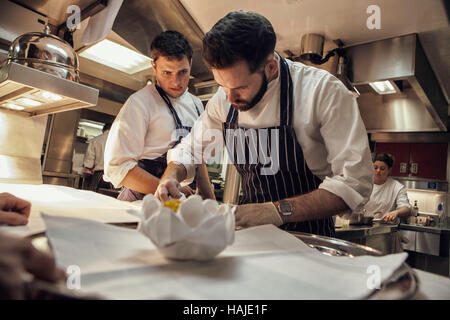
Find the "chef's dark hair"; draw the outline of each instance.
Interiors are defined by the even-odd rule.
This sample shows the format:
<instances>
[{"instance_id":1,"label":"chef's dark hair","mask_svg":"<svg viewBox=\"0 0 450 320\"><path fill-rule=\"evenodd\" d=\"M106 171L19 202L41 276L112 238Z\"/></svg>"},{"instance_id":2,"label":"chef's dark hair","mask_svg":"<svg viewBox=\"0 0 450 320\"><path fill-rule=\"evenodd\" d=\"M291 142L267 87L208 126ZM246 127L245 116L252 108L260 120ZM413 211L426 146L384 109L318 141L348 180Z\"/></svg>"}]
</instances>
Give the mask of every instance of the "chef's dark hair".
<instances>
[{"instance_id":1,"label":"chef's dark hair","mask_svg":"<svg viewBox=\"0 0 450 320\"><path fill-rule=\"evenodd\" d=\"M150 49L151 58L155 61L161 56L171 57L181 61L185 55L189 61L191 61L193 53L191 46L188 41L184 35L176 31L169 30L161 33L152 41Z\"/></svg>"},{"instance_id":2,"label":"chef's dark hair","mask_svg":"<svg viewBox=\"0 0 450 320\"><path fill-rule=\"evenodd\" d=\"M218 69L227 68L240 61L246 61L252 73L262 66L269 54L274 52L276 41L276 35L272 26L268 19L258 13L243 11L242 10L229 13L215 24L210 31L206 33L203 39L203 59L209 68Z\"/></svg>"},{"instance_id":3,"label":"chef's dark hair","mask_svg":"<svg viewBox=\"0 0 450 320\"><path fill-rule=\"evenodd\" d=\"M394 159L392 155L386 153L382 153L380 154L376 154L373 160L374 164L377 161L381 161L385 163L389 168L393 168L392 167L394 163Z\"/></svg>"}]
</instances>

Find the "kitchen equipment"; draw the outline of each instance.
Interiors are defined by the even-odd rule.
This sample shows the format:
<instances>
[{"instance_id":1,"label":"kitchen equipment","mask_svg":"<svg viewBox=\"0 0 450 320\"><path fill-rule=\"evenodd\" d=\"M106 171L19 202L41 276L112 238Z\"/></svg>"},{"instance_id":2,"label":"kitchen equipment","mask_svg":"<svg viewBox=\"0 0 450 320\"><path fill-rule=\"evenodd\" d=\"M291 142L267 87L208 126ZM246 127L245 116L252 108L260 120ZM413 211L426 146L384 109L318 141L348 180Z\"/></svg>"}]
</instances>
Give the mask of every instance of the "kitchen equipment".
<instances>
[{"instance_id":1,"label":"kitchen equipment","mask_svg":"<svg viewBox=\"0 0 450 320\"><path fill-rule=\"evenodd\" d=\"M417 219L417 224L425 226L429 225L431 221L431 218L428 216L418 216Z\"/></svg>"},{"instance_id":2,"label":"kitchen equipment","mask_svg":"<svg viewBox=\"0 0 450 320\"><path fill-rule=\"evenodd\" d=\"M79 83L79 66L77 54L68 43L53 35L49 34L49 29L47 25L44 32L33 32L24 34L16 38L11 44L7 58L0 67L0 111L11 113L25 117L29 117L93 106L97 104L99 91Z\"/></svg>"},{"instance_id":3,"label":"kitchen equipment","mask_svg":"<svg viewBox=\"0 0 450 320\"><path fill-rule=\"evenodd\" d=\"M415 217L417 217L419 212L418 203L417 199L416 201L415 199L414 204L412 210L412 215Z\"/></svg>"},{"instance_id":4,"label":"kitchen equipment","mask_svg":"<svg viewBox=\"0 0 450 320\"><path fill-rule=\"evenodd\" d=\"M412 215L408 217L408 224L415 224L416 222L416 217Z\"/></svg>"},{"instance_id":5,"label":"kitchen equipment","mask_svg":"<svg viewBox=\"0 0 450 320\"><path fill-rule=\"evenodd\" d=\"M417 276L413 270L404 262L402 265L388 280L381 284L381 288L376 290L365 299L371 300L409 299L420 297L419 288L419 284ZM365 255L382 256L383 254L379 251L369 247L356 244L343 240L321 236L298 232L289 232L309 246L318 250L326 255L337 257L347 257L352 258L356 256Z\"/></svg>"},{"instance_id":6,"label":"kitchen equipment","mask_svg":"<svg viewBox=\"0 0 450 320\"><path fill-rule=\"evenodd\" d=\"M367 216L365 216L361 214L357 215L356 214L354 218L350 220L350 225L372 225L373 219L373 217Z\"/></svg>"},{"instance_id":7,"label":"kitchen equipment","mask_svg":"<svg viewBox=\"0 0 450 320\"><path fill-rule=\"evenodd\" d=\"M398 221L398 217L397 219L393 221L388 221L390 222L380 219L382 218L374 218L372 221L373 223L388 224L392 225L400 223Z\"/></svg>"},{"instance_id":8,"label":"kitchen equipment","mask_svg":"<svg viewBox=\"0 0 450 320\"><path fill-rule=\"evenodd\" d=\"M9 50L7 63L13 62L52 74L64 79L79 82L79 65L78 58L76 53L70 44L55 36L47 33L37 32L32 32L21 35L12 42Z\"/></svg>"},{"instance_id":9,"label":"kitchen equipment","mask_svg":"<svg viewBox=\"0 0 450 320\"><path fill-rule=\"evenodd\" d=\"M442 227L446 226L447 222L446 215L444 209L444 203L442 202L441 201L438 205L437 209L438 221L439 226Z\"/></svg>"},{"instance_id":10,"label":"kitchen equipment","mask_svg":"<svg viewBox=\"0 0 450 320\"><path fill-rule=\"evenodd\" d=\"M312 34L306 34L302 36L301 41L300 56L302 59L311 60L309 59L316 60L322 60L323 48L325 39L323 35L316 34L310 33Z\"/></svg>"},{"instance_id":11,"label":"kitchen equipment","mask_svg":"<svg viewBox=\"0 0 450 320\"><path fill-rule=\"evenodd\" d=\"M352 213L349 218L349 224L352 225L371 225L372 223L373 218L372 216L368 216L367 213L366 209L362 209L362 210L355 212Z\"/></svg>"}]
</instances>

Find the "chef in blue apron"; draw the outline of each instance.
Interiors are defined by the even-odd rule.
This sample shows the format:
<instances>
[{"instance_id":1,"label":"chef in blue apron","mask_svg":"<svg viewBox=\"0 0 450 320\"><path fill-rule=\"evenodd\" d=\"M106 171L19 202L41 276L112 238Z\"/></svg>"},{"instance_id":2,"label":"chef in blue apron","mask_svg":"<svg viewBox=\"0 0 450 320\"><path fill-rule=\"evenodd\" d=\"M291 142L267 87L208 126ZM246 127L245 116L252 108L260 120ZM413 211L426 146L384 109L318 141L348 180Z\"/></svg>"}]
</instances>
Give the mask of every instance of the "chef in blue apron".
<instances>
[{"instance_id":1,"label":"chef in blue apron","mask_svg":"<svg viewBox=\"0 0 450 320\"><path fill-rule=\"evenodd\" d=\"M286 230L304 232L334 237L333 216L361 207L368 201L372 187L372 165L366 130L360 116L355 98L339 80L326 71L285 59L275 52L276 37L272 25L265 17L253 12L238 11L230 13L216 23L203 39L203 57L220 88L207 104L206 110L197 121L191 134L194 138L193 143L189 136L168 154L169 164L155 194L164 201L169 195L179 197L179 181L194 174L195 164L203 156L191 150L205 150L211 141L195 131L220 132L229 155L241 177L243 195L236 210L236 225L246 227L272 223Z\"/></svg>"},{"instance_id":2,"label":"chef in blue apron","mask_svg":"<svg viewBox=\"0 0 450 320\"><path fill-rule=\"evenodd\" d=\"M104 180L111 182L116 188L123 187L118 199L128 201L140 200L146 194L155 192L159 180L167 166L166 157L167 151L177 145L183 136L187 135L195 121L204 110L201 101L187 91L192 61L192 49L186 38L181 33L174 31L166 31L157 36L153 41L151 45L152 66L155 72L157 83L147 86L131 95L121 109L112 126L105 146L105 161ZM200 194L206 198L214 198L205 163L196 166L196 176L188 180L180 190L187 195L193 194L197 186Z\"/></svg>"}]
</instances>

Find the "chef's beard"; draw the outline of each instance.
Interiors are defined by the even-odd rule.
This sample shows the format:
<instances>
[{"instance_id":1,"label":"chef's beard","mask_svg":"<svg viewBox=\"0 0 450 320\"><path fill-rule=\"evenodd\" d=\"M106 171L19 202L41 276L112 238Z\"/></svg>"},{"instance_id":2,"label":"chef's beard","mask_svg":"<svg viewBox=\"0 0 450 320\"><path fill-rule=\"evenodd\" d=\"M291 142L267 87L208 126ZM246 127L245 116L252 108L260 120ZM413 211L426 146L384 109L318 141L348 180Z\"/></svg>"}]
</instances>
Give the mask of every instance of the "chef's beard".
<instances>
[{"instance_id":1,"label":"chef's beard","mask_svg":"<svg viewBox=\"0 0 450 320\"><path fill-rule=\"evenodd\" d=\"M247 111L254 107L262 98L266 92L267 91L268 83L267 78L264 72L262 72L263 78L262 84L261 84L260 88L254 98L249 102L248 102L244 100L236 100L235 103L241 103L241 105L238 105L234 104L234 107L239 111ZM242 104L242 103L246 103L247 104Z\"/></svg>"}]
</instances>

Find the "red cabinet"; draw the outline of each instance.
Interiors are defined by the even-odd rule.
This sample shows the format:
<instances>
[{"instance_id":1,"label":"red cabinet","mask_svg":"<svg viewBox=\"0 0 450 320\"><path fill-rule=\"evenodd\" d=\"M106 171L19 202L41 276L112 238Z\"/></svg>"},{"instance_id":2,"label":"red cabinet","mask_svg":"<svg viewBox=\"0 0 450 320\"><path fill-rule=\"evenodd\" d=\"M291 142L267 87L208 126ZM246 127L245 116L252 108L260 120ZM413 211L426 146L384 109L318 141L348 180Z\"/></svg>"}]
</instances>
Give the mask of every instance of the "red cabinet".
<instances>
[{"instance_id":1,"label":"red cabinet","mask_svg":"<svg viewBox=\"0 0 450 320\"><path fill-rule=\"evenodd\" d=\"M395 160L391 175L394 176L415 177L440 180L446 180L447 158L447 154L448 144L444 143L376 143L376 153L388 153L393 155Z\"/></svg>"}]
</instances>

